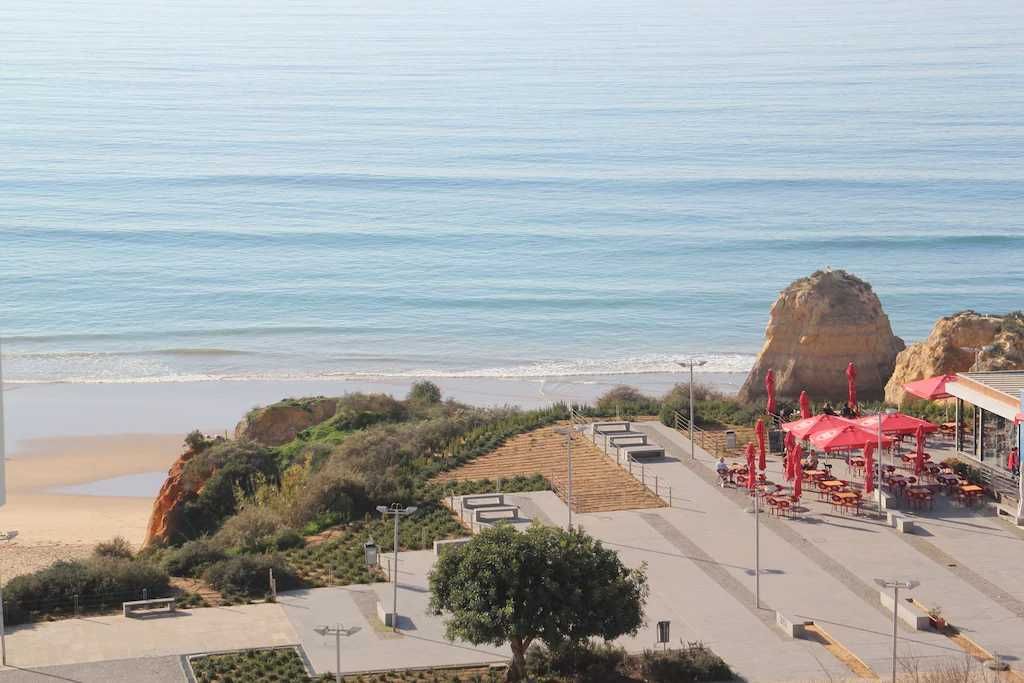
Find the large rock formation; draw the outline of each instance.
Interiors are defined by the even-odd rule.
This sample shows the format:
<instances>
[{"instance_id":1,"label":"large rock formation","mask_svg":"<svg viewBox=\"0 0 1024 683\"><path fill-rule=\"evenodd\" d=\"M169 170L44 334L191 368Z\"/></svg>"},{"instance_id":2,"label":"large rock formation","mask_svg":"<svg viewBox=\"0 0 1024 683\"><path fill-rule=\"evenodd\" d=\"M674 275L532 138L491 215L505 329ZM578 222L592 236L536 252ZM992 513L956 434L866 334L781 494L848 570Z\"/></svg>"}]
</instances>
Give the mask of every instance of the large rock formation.
<instances>
[{"instance_id":1,"label":"large rock formation","mask_svg":"<svg viewBox=\"0 0 1024 683\"><path fill-rule=\"evenodd\" d=\"M193 492L183 481L183 476L186 464L196 455L196 451L188 448L173 464L155 500L143 546L149 546L155 544L160 545L170 542L176 528L175 514Z\"/></svg>"},{"instance_id":2,"label":"large rock formation","mask_svg":"<svg viewBox=\"0 0 1024 683\"><path fill-rule=\"evenodd\" d=\"M851 360L857 367L858 399L879 399L893 369L897 355L905 346L902 340L894 335L878 298L868 283L842 270L825 270L794 282L784 290L771 308L765 343L754 366L739 393L740 399L749 401L765 396L764 378L768 369L775 370L776 392L780 398L795 399L803 389L815 400L845 401L847 393L846 367Z\"/></svg>"},{"instance_id":3,"label":"large rock formation","mask_svg":"<svg viewBox=\"0 0 1024 683\"><path fill-rule=\"evenodd\" d=\"M909 382L939 375L974 370L1003 370L1024 369L1024 315L1018 313L1005 316L983 315L969 310L939 319L926 340L911 345L898 355L894 371L885 389L885 400L897 405L904 397L903 385Z\"/></svg>"},{"instance_id":4,"label":"large rock formation","mask_svg":"<svg viewBox=\"0 0 1024 683\"><path fill-rule=\"evenodd\" d=\"M254 441L269 446L277 446L291 441L300 432L333 416L337 410L338 400L334 398L317 397L299 400L287 399L268 406L254 409L236 426L234 438Z\"/></svg>"}]
</instances>

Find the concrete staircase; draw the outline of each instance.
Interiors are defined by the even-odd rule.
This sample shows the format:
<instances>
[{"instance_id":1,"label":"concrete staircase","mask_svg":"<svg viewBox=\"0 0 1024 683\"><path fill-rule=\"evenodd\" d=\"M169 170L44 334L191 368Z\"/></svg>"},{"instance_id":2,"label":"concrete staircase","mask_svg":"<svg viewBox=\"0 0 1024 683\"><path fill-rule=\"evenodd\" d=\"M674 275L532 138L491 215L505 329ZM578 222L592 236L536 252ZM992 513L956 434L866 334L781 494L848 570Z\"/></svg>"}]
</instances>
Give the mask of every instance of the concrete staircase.
<instances>
[{"instance_id":1,"label":"concrete staircase","mask_svg":"<svg viewBox=\"0 0 1024 683\"><path fill-rule=\"evenodd\" d=\"M555 491L564 502L567 476L566 436L556 432L554 427L547 427L512 438L495 450L457 469L438 475L435 482L489 479L508 479L518 475L540 474L553 483ZM578 436L573 439L573 510L579 513L662 507L664 503L584 437Z\"/></svg>"}]
</instances>

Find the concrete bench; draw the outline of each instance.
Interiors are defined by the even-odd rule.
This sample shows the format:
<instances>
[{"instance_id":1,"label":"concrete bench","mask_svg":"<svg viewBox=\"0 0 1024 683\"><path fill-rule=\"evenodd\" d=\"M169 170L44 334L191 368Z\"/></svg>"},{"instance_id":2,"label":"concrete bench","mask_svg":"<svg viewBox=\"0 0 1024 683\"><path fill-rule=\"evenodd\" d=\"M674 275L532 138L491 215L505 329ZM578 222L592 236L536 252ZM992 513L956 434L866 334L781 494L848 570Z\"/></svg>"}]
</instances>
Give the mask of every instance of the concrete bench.
<instances>
[{"instance_id":1,"label":"concrete bench","mask_svg":"<svg viewBox=\"0 0 1024 683\"><path fill-rule=\"evenodd\" d=\"M608 437L608 441L611 446L618 448L626 446L648 445L647 435L642 433L631 433L627 434Z\"/></svg>"},{"instance_id":2,"label":"concrete bench","mask_svg":"<svg viewBox=\"0 0 1024 683\"><path fill-rule=\"evenodd\" d=\"M519 510L518 506L502 506L500 507L489 507L476 509L474 513L474 521L478 523L484 523L506 519L519 520Z\"/></svg>"},{"instance_id":3,"label":"concrete bench","mask_svg":"<svg viewBox=\"0 0 1024 683\"><path fill-rule=\"evenodd\" d=\"M1024 517L1018 515L1018 509L1016 503L1003 503L1001 502L996 505L997 517L1004 518L1018 526L1024 526Z\"/></svg>"},{"instance_id":4,"label":"concrete bench","mask_svg":"<svg viewBox=\"0 0 1024 683\"><path fill-rule=\"evenodd\" d=\"M387 627L393 627L393 612L387 610L379 599L376 603L376 608L378 619Z\"/></svg>"},{"instance_id":5,"label":"concrete bench","mask_svg":"<svg viewBox=\"0 0 1024 683\"><path fill-rule=\"evenodd\" d=\"M776 623L779 627L788 637L796 639L802 638L806 635L806 631L805 627L808 622L804 621L797 621L779 611L776 611Z\"/></svg>"},{"instance_id":6,"label":"concrete bench","mask_svg":"<svg viewBox=\"0 0 1024 683\"><path fill-rule=\"evenodd\" d=\"M505 502L504 494L498 493L492 494L477 494L464 496L461 500L462 507L466 509L473 509L489 507L504 506Z\"/></svg>"},{"instance_id":7,"label":"concrete bench","mask_svg":"<svg viewBox=\"0 0 1024 683\"><path fill-rule=\"evenodd\" d=\"M176 610L176 598L171 597L169 598L161 598L142 600L123 602L123 617L133 617L140 613L173 612Z\"/></svg>"},{"instance_id":8,"label":"concrete bench","mask_svg":"<svg viewBox=\"0 0 1024 683\"><path fill-rule=\"evenodd\" d=\"M595 433L609 436L614 435L621 435L632 432L630 422L607 422L605 423L596 423L593 428Z\"/></svg>"},{"instance_id":9,"label":"concrete bench","mask_svg":"<svg viewBox=\"0 0 1024 683\"><path fill-rule=\"evenodd\" d=\"M626 446L619 450L625 453L634 460L639 460L663 458L665 454L664 449L659 446L649 444L641 446Z\"/></svg>"},{"instance_id":10,"label":"concrete bench","mask_svg":"<svg viewBox=\"0 0 1024 683\"><path fill-rule=\"evenodd\" d=\"M433 549L436 556L441 556L445 551L468 543L471 539L469 538L459 538L457 539L453 539L437 540L433 542Z\"/></svg>"},{"instance_id":11,"label":"concrete bench","mask_svg":"<svg viewBox=\"0 0 1024 683\"><path fill-rule=\"evenodd\" d=\"M914 521L897 512L891 511L887 511L887 524L901 533L914 533L916 526Z\"/></svg>"},{"instance_id":12,"label":"concrete bench","mask_svg":"<svg viewBox=\"0 0 1024 683\"><path fill-rule=\"evenodd\" d=\"M897 616L903 622L916 630L928 630L930 626L930 619L928 614L914 603L901 599ZM879 591L880 603L889 611L893 611L894 607L893 594L887 591Z\"/></svg>"}]
</instances>

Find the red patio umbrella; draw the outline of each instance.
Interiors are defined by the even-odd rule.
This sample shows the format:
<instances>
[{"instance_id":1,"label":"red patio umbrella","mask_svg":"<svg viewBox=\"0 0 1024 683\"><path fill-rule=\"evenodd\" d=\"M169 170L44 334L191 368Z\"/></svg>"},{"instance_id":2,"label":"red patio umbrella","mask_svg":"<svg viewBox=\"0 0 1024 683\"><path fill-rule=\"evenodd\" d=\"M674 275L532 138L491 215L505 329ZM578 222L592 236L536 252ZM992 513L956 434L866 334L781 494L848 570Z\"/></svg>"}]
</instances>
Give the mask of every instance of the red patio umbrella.
<instances>
[{"instance_id":1,"label":"red patio umbrella","mask_svg":"<svg viewBox=\"0 0 1024 683\"><path fill-rule=\"evenodd\" d=\"M920 476L924 469L924 465L925 461L924 457L925 451L925 431L923 427L919 426L916 432L916 456L914 460L914 471L915 475Z\"/></svg>"},{"instance_id":2,"label":"red patio umbrella","mask_svg":"<svg viewBox=\"0 0 1024 683\"><path fill-rule=\"evenodd\" d=\"M793 459L795 463L794 472L795 479L794 484L794 491L793 495L794 499L798 501L802 494L803 469L800 465L800 461L802 457L802 448L797 444L794 448Z\"/></svg>"},{"instance_id":3,"label":"red patio umbrella","mask_svg":"<svg viewBox=\"0 0 1024 683\"><path fill-rule=\"evenodd\" d=\"M804 440L819 432L846 426L853 425L853 421L837 416L822 414L811 417L782 424L782 429L792 434L799 440Z\"/></svg>"},{"instance_id":4,"label":"red patio umbrella","mask_svg":"<svg viewBox=\"0 0 1024 683\"><path fill-rule=\"evenodd\" d=\"M758 419L755 426L755 432L758 444L758 468L763 471L766 469L766 436L765 427L762 419Z\"/></svg>"},{"instance_id":5,"label":"red patio umbrella","mask_svg":"<svg viewBox=\"0 0 1024 683\"><path fill-rule=\"evenodd\" d=\"M786 432L784 442L785 457L784 464L784 473L786 481L792 481L794 477L792 466L793 451L797 445L796 440L791 432Z\"/></svg>"},{"instance_id":6,"label":"red patio umbrella","mask_svg":"<svg viewBox=\"0 0 1024 683\"><path fill-rule=\"evenodd\" d=\"M847 450L863 448L867 443L875 443L877 439L877 434L848 421L847 425L815 433L810 438L811 443L818 449L828 452L838 450ZM893 440L889 437L883 436L882 445L889 445Z\"/></svg>"},{"instance_id":7,"label":"red patio umbrella","mask_svg":"<svg viewBox=\"0 0 1024 683\"><path fill-rule=\"evenodd\" d=\"M864 447L865 475L865 480L864 489L865 493L869 493L873 492L875 485L874 479L875 475L874 452L875 446L873 442L867 442Z\"/></svg>"},{"instance_id":8,"label":"red patio umbrella","mask_svg":"<svg viewBox=\"0 0 1024 683\"><path fill-rule=\"evenodd\" d=\"M927 433L935 431L940 427L926 420L897 412L897 413L882 415L882 432L886 434L905 435L915 434L920 427ZM854 422L863 428L877 432L878 428L878 415L857 418Z\"/></svg>"},{"instance_id":9,"label":"red patio umbrella","mask_svg":"<svg viewBox=\"0 0 1024 683\"><path fill-rule=\"evenodd\" d=\"M769 369L765 376L765 385L767 397L767 403L766 410L769 415L774 415L777 410L775 392L775 378L773 370Z\"/></svg>"},{"instance_id":10,"label":"red patio umbrella","mask_svg":"<svg viewBox=\"0 0 1024 683\"><path fill-rule=\"evenodd\" d=\"M801 391L799 398L799 406L802 418L805 419L812 417L813 415L810 405L809 397L805 391Z\"/></svg>"},{"instance_id":11,"label":"red patio umbrella","mask_svg":"<svg viewBox=\"0 0 1024 683\"><path fill-rule=\"evenodd\" d=\"M946 384L957 381L957 375L953 374L946 374L915 381L904 384L903 388L906 392L923 399L932 400L951 398L952 396L946 392Z\"/></svg>"},{"instance_id":12,"label":"red patio umbrella","mask_svg":"<svg viewBox=\"0 0 1024 683\"><path fill-rule=\"evenodd\" d=\"M856 408L857 402L856 383L857 371L854 362L850 361L846 369L846 373L848 384L848 402L849 406L852 410Z\"/></svg>"},{"instance_id":13,"label":"red patio umbrella","mask_svg":"<svg viewBox=\"0 0 1024 683\"><path fill-rule=\"evenodd\" d=\"M746 453L748 473L747 480L747 489L754 490L756 483L756 473L755 450L753 443L748 442L746 446Z\"/></svg>"}]
</instances>

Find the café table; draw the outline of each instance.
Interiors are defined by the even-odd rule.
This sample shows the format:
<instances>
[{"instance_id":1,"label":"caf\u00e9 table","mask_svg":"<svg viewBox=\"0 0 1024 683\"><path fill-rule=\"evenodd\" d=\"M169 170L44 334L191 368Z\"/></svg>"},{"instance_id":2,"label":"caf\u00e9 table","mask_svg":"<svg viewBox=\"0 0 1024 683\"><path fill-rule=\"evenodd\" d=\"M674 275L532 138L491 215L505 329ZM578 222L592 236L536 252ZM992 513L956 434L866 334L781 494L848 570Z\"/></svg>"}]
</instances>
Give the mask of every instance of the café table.
<instances>
[{"instance_id":1,"label":"caf\u00e9 table","mask_svg":"<svg viewBox=\"0 0 1024 683\"><path fill-rule=\"evenodd\" d=\"M959 492L964 504L969 506L973 504L976 500L983 492L983 488L977 485L968 483L959 486Z\"/></svg>"},{"instance_id":2,"label":"caf\u00e9 table","mask_svg":"<svg viewBox=\"0 0 1024 683\"><path fill-rule=\"evenodd\" d=\"M834 501L839 500L841 508L854 508L859 512L861 501L861 496L859 493L852 491L840 491L832 494Z\"/></svg>"}]
</instances>

